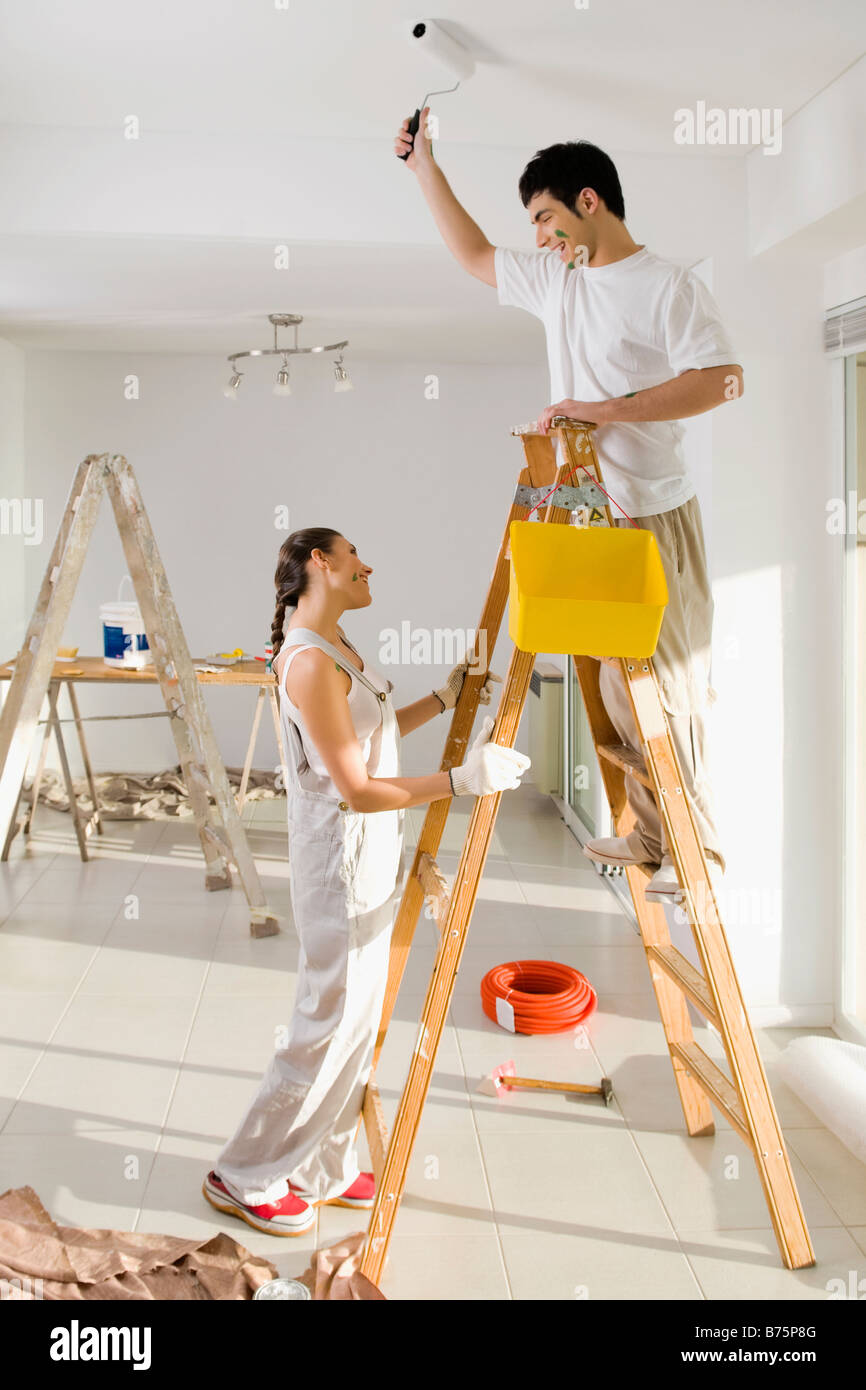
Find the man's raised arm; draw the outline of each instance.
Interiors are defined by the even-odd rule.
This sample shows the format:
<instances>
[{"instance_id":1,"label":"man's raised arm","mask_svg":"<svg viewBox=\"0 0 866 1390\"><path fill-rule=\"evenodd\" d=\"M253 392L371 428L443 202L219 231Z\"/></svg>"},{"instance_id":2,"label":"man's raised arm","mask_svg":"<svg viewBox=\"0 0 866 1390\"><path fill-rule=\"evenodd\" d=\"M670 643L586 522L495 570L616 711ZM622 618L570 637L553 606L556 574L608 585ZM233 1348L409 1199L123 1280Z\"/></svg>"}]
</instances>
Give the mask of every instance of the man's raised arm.
<instances>
[{"instance_id":1,"label":"man's raised arm","mask_svg":"<svg viewBox=\"0 0 866 1390\"><path fill-rule=\"evenodd\" d=\"M468 272L492 287L496 287L494 260L495 248L455 197L442 171L433 159L432 144L424 135L429 107L425 107L421 114L418 132L414 138L408 134L409 118L405 119L395 139L394 154L402 155L411 150L406 164L415 174L444 242L459 264Z\"/></svg>"}]
</instances>

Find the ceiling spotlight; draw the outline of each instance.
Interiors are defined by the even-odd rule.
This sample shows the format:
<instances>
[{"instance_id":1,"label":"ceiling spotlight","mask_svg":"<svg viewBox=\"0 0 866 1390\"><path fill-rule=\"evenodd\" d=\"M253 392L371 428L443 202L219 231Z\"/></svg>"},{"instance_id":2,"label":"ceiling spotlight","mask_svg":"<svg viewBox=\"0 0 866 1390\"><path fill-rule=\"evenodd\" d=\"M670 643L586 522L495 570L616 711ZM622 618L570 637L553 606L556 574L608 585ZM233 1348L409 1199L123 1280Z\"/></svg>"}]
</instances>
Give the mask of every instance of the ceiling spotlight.
<instances>
[{"instance_id":1,"label":"ceiling spotlight","mask_svg":"<svg viewBox=\"0 0 866 1390\"><path fill-rule=\"evenodd\" d=\"M352 390L353 386L348 373L342 365L342 357L335 361L335 384L334 388L335 392L343 392Z\"/></svg>"},{"instance_id":2,"label":"ceiling spotlight","mask_svg":"<svg viewBox=\"0 0 866 1390\"><path fill-rule=\"evenodd\" d=\"M276 382L273 388L273 395L282 397L289 396L292 392L287 361L284 356L282 366L277 375Z\"/></svg>"},{"instance_id":3,"label":"ceiling spotlight","mask_svg":"<svg viewBox=\"0 0 866 1390\"><path fill-rule=\"evenodd\" d=\"M236 400L239 385L241 384L242 374L235 372L232 377L229 384L225 387L223 393L225 397L231 400Z\"/></svg>"}]
</instances>

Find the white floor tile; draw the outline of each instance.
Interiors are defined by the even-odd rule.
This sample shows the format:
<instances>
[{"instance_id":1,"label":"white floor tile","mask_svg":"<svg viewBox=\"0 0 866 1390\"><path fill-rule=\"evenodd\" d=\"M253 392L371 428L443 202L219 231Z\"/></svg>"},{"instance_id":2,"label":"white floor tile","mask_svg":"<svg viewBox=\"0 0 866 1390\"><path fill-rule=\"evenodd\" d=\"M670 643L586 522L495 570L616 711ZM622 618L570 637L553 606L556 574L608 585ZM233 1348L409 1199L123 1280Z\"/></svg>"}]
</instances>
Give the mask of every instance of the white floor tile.
<instances>
[{"instance_id":1,"label":"white floor tile","mask_svg":"<svg viewBox=\"0 0 866 1390\"><path fill-rule=\"evenodd\" d=\"M32 1186L49 1214L58 1224L101 1229L133 1230L158 1139L158 1131L130 1127L84 1133L54 1133L50 1144L35 1142L29 1133L0 1133L0 1168L3 1174L3 1189Z\"/></svg>"},{"instance_id":2,"label":"white floor tile","mask_svg":"<svg viewBox=\"0 0 866 1390\"><path fill-rule=\"evenodd\" d=\"M0 922L4 921L48 869L50 860L46 858L43 862L32 859L11 860L0 864Z\"/></svg>"},{"instance_id":3,"label":"white floor tile","mask_svg":"<svg viewBox=\"0 0 866 1390\"><path fill-rule=\"evenodd\" d=\"M65 1052L47 1053L38 1063L6 1121L2 1134L82 1134L88 1131L131 1128L134 1124L143 1124L158 1132L164 1121L177 1074L177 1063L148 1054L146 1037L135 1057L113 1056L109 1049L94 1048L91 1055L71 1057Z\"/></svg>"},{"instance_id":4,"label":"white floor tile","mask_svg":"<svg viewBox=\"0 0 866 1390\"><path fill-rule=\"evenodd\" d=\"M432 1243L426 1235L408 1235L396 1228L390 1242L388 1258L378 1286L387 1299L395 1301L502 1301L511 1298L502 1261L498 1237L494 1231L466 1233L448 1231L439 1233Z\"/></svg>"},{"instance_id":5,"label":"white floor tile","mask_svg":"<svg viewBox=\"0 0 866 1390\"><path fill-rule=\"evenodd\" d=\"M634 1131L634 1136L652 1177L677 1229L717 1230L771 1227L771 1220L754 1161L748 1149L732 1131L719 1131L714 1135L691 1138L683 1134L644 1132ZM831 1227L843 1224L808 1173L793 1148L796 1131L789 1131L786 1137L793 1174L807 1223L811 1227Z\"/></svg>"},{"instance_id":6,"label":"white floor tile","mask_svg":"<svg viewBox=\"0 0 866 1390\"><path fill-rule=\"evenodd\" d=\"M810 1225L809 1232L816 1259L815 1266L790 1271L784 1266L774 1232L746 1228L730 1229L723 1231L689 1228L679 1232L682 1247L707 1300L825 1300L850 1286L851 1271L855 1271L854 1286L860 1278L866 1279L866 1261L849 1232L840 1227L830 1228ZM863 1297L864 1283L858 1297Z\"/></svg>"},{"instance_id":7,"label":"white floor tile","mask_svg":"<svg viewBox=\"0 0 866 1390\"><path fill-rule=\"evenodd\" d=\"M704 1296L675 1237L656 1234L632 1234L620 1231L600 1232L596 1235L548 1232L519 1232L503 1230L502 1241L509 1281L515 1300L590 1301L590 1305L601 1300L677 1300L702 1301Z\"/></svg>"},{"instance_id":8,"label":"white floor tile","mask_svg":"<svg viewBox=\"0 0 866 1390\"><path fill-rule=\"evenodd\" d=\"M21 993L65 992L70 994L78 987L90 964L98 953L99 948L90 943L11 934L0 929L0 979L4 992Z\"/></svg>"},{"instance_id":9,"label":"white floor tile","mask_svg":"<svg viewBox=\"0 0 866 1390\"><path fill-rule=\"evenodd\" d=\"M2 1035L0 1042L0 1130L4 1124L28 1078L40 1060L46 1043L54 1031L69 1003L66 993L21 993L17 994L0 994L0 1028Z\"/></svg>"},{"instance_id":10,"label":"white floor tile","mask_svg":"<svg viewBox=\"0 0 866 1390\"><path fill-rule=\"evenodd\" d=\"M72 897L60 903L31 902L25 897L4 921L0 935L4 939L18 938L22 940L71 941L95 947L103 943L117 916L117 903L83 903Z\"/></svg>"},{"instance_id":11,"label":"white floor tile","mask_svg":"<svg viewBox=\"0 0 866 1390\"><path fill-rule=\"evenodd\" d=\"M101 859L78 864L75 868L57 868L54 864L37 878L28 891L24 900L28 907L32 904L60 904L73 900L82 905L97 903L113 903L120 908L126 895L139 889L133 888L146 866L125 859L116 861Z\"/></svg>"},{"instance_id":12,"label":"white floor tile","mask_svg":"<svg viewBox=\"0 0 866 1390\"><path fill-rule=\"evenodd\" d=\"M490 1182L497 1223L503 1233L571 1234L608 1239L612 1233L664 1235L673 1249L676 1233L628 1132L607 1125L591 1128L583 1125L569 1134L558 1130L547 1135L540 1149L537 1134L525 1132L485 1133L483 1139L484 1164Z\"/></svg>"},{"instance_id":13,"label":"white floor tile","mask_svg":"<svg viewBox=\"0 0 866 1390\"><path fill-rule=\"evenodd\" d=\"M140 991L145 995L197 997L209 968L207 960L201 957L171 954L160 950L157 940L147 944L155 948L145 950L129 945L101 947L81 983L80 992L85 995L128 995Z\"/></svg>"},{"instance_id":14,"label":"white floor tile","mask_svg":"<svg viewBox=\"0 0 866 1390\"><path fill-rule=\"evenodd\" d=\"M433 1243L446 1233L464 1233L492 1232L496 1227L476 1137L452 1131L426 1131L415 1147L410 1161L406 1185L395 1227L403 1235L424 1236ZM332 1206L319 1208L320 1243L329 1244L354 1230L366 1228L370 1213Z\"/></svg>"},{"instance_id":15,"label":"white floor tile","mask_svg":"<svg viewBox=\"0 0 866 1390\"><path fill-rule=\"evenodd\" d=\"M812 1127L805 1129L790 1128L786 1133L788 1147L794 1151L845 1225L852 1226L866 1223L866 1166L830 1131L817 1124L814 1115Z\"/></svg>"},{"instance_id":16,"label":"white floor tile","mask_svg":"<svg viewBox=\"0 0 866 1390\"><path fill-rule=\"evenodd\" d=\"M850 1227L849 1232L864 1253L866 1253L866 1226L861 1226L857 1227ZM866 1292L866 1287L861 1291Z\"/></svg>"},{"instance_id":17,"label":"white floor tile","mask_svg":"<svg viewBox=\"0 0 866 1390\"><path fill-rule=\"evenodd\" d=\"M142 993L95 995L78 992L50 1040L51 1056L66 1057L71 1068L77 1067L79 1060L111 1057L158 1063L180 1063L195 1013L195 998L181 996L149 996Z\"/></svg>"}]
</instances>

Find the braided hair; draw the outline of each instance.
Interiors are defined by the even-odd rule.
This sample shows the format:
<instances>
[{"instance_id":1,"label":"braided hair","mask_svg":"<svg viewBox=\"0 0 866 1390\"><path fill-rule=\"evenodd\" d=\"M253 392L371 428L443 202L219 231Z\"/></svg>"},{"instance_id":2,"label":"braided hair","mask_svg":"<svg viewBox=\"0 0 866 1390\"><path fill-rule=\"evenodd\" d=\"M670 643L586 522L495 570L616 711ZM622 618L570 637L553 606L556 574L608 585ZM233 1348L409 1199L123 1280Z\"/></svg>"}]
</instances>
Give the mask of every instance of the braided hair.
<instances>
[{"instance_id":1,"label":"braided hair","mask_svg":"<svg viewBox=\"0 0 866 1390\"><path fill-rule=\"evenodd\" d=\"M277 598L276 609L272 626L273 661L277 657L284 640L283 628L287 608L296 606L299 599L308 589L309 577L306 567L313 550L318 549L331 555L334 541L342 534L330 528L315 527L293 532L281 545L274 581Z\"/></svg>"}]
</instances>

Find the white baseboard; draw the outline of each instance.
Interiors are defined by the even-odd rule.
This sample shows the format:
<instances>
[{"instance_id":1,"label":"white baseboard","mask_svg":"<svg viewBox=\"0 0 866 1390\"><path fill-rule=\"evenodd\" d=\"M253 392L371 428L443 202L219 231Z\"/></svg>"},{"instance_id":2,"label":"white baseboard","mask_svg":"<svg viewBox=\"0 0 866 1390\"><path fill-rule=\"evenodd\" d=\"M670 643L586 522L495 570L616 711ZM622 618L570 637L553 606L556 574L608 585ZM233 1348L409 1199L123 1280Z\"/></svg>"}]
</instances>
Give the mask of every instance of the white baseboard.
<instances>
[{"instance_id":1,"label":"white baseboard","mask_svg":"<svg viewBox=\"0 0 866 1390\"><path fill-rule=\"evenodd\" d=\"M827 1029L834 1027L834 1008L832 1004L810 1004L788 1005L780 1004L750 1005L746 999L747 1010L753 1027L761 1028L782 1027Z\"/></svg>"}]
</instances>

